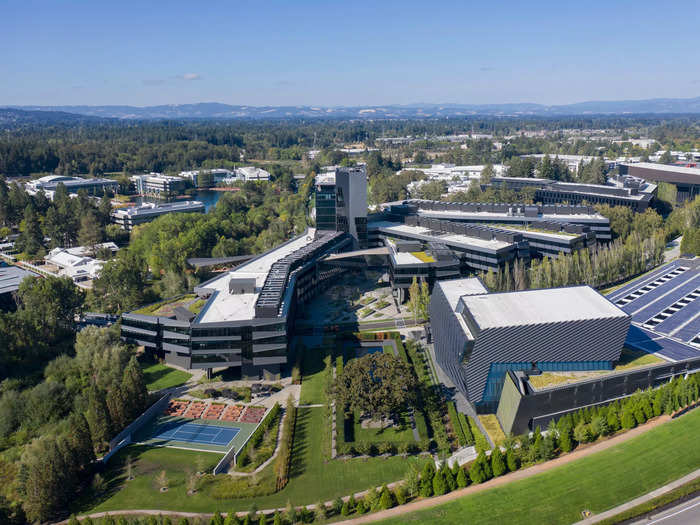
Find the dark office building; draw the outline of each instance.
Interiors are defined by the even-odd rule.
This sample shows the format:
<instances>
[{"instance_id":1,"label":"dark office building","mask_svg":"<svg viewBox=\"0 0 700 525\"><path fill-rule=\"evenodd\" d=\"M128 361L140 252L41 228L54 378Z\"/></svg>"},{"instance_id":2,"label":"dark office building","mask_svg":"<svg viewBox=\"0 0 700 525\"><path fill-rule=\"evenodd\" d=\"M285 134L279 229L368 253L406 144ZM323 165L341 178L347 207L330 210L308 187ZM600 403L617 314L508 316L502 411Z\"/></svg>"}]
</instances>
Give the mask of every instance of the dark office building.
<instances>
[{"instance_id":1,"label":"dark office building","mask_svg":"<svg viewBox=\"0 0 700 525\"><path fill-rule=\"evenodd\" d=\"M498 404L506 372L512 370L570 371L611 369L614 361L618 361L630 324L630 317L593 289L586 286L487 294L478 280L472 278L438 282L433 291L430 306L431 325L438 364L470 402L480 411L494 411Z\"/></svg>"},{"instance_id":2,"label":"dark office building","mask_svg":"<svg viewBox=\"0 0 700 525\"><path fill-rule=\"evenodd\" d=\"M648 163L623 163L619 165L620 174L624 175L628 175L650 181L659 182L667 182L675 185L677 189L677 201L681 203L687 200L693 200L696 196L700 195L700 168L694 167L687 167Z\"/></svg>"},{"instance_id":3,"label":"dark office building","mask_svg":"<svg viewBox=\"0 0 700 525\"><path fill-rule=\"evenodd\" d=\"M334 175L328 174L318 175L316 183L316 225L319 230L344 232L350 235L356 248L363 248L367 246L367 179L364 167L343 167L337 168Z\"/></svg>"},{"instance_id":4,"label":"dark office building","mask_svg":"<svg viewBox=\"0 0 700 525\"><path fill-rule=\"evenodd\" d=\"M309 230L302 235L246 263L195 288L195 294L207 301L195 315L184 308L176 309L173 317L163 317L134 313L122 315L121 335L124 340L144 347L155 352L167 362L188 369L208 369L226 367L241 367L243 376L251 378L277 378L288 360L288 334L293 322L295 308L331 282L340 269L323 270L318 262L324 255L346 249L353 242L346 233Z\"/></svg>"}]
</instances>

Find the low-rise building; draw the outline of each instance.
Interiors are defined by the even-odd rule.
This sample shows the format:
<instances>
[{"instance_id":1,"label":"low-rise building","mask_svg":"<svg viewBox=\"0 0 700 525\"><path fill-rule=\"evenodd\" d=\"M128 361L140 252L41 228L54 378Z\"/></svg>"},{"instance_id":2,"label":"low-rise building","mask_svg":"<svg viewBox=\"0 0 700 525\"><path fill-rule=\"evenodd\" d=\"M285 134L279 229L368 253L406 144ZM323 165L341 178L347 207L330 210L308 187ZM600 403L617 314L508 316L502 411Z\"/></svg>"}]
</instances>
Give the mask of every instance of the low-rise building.
<instances>
[{"instance_id":1,"label":"low-rise building","mask_svg":"<svg viewBox=\"0 0 700 525\"><path fill-rule=\"evenodd\" d=\"M134 186L137 193L141 195L176 195L182 193L187 185L183 177L170 176L158 173L151 173L149 174L134 175L130 179Z\"/></svg>"},{"instance_id":2,"label":"low-rise building","mask_svg":"<svg viewBox=\"0 0 700 525\"><path fill-rule=\"evenodd\" d=\"M673 166L661 164L647 163L623 163L619 165L621 175L628 175L649 181L670 183L675 185L677 189L677 198L678 202L682 202L686 200L692 200L698 195L700 195L700 168L696 167Z\"/></svg>"},{"instance_id":3,"label":"low-rise building","mask_svg":"<svg viewBox=\"0 0 700 525\"><path fill-rule=\"evenodd\" d=\"M106 249L114 253L119 249L113 242L98 244L93 248L80 246L72 248L54 248L43 258L47 263L58 268L57 275L71 278L75 283L79 283L97 278L105 262L95 258L89 254L94 255L102 249Z\"/></svg>"},{"instance_id":4,"label":"low-rise building","mask_svg":"<svg viewBox=\"0 0 700 525\"><path fill-rule=\"evenodd\" d=\"M17 292L22 281L26 278L36 277L36 274L14 265L8 265L0 260L0 310L13 310L16 306L12 295Z\"/></svg>"},{"instance_id":5,"label":"low-rise building","mask_svg":"<svg viewBox=\"0 0 700 525\"><path fill-rule=\"evenodd\" d=\"M27 182L25 185L26 190L33 195L42 190L48 195L52 196L59 184L63 184L69 193L76 193L82 189L92 196L102 196L105 190L116 192L118 189L118 184L115 180L100 178L87 178L57 175L49 175Z\"/></svg>"},{"instance_id":6,"label":"low-rise building","mask_svg":"<svg viewBox=\"0 0 700 525\"><path fill-rule=\"evenodd\" d=\"M111 212L111 218L112 222L121 226L123 230L131 231L134 227L151 221L162 215L170 213L205 213L205 205L199 201L176 201L167 203L146 203L134 207L117 209Z\"/></svg>"}]
</instances>

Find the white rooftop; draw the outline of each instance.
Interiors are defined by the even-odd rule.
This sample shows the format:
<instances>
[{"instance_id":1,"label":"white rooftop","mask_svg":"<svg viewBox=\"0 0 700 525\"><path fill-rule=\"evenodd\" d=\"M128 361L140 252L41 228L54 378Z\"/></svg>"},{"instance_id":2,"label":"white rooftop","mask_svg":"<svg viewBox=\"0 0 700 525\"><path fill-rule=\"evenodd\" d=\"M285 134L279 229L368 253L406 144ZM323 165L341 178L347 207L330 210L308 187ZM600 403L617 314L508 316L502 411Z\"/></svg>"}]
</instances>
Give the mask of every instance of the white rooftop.
<instances>
[{"instance_id":1,"label":"white rooftop","mask_svg":"<svg viewBox=\"0 0 700 525\"><path fill-rule=\"evenodd\" d=\"M583 220L601 220L606 218L599 214L553 214L541 214L536 217L527 217L522 213L495 212L483 211L469 211L469 212L458 210L436 210L418 209L418 215L422 216L438 218L442 216L447 217L479 218L497 220L501 219L524 218L529 220L538 219L554 220L559 222L563 221L566 222L567 218L575 218L576 221ZM524 208L525 204L519 207ZM514 205L514 209L518 207Z\"/></svg>"},{"instance_id":2,"label":"white rooftop","mask_svg":"<svg viewBox=\"0 0 700 525\"><path fill-rule=\"evenodd\" d=\"M410 235L413 238L429 241L436 241L466 247L470 246L496 250L511 246L511 243L500 241L495 239L489 240L452 233L442 233L438 234L428 228L420 226L413 226L386 221L376 221L368 224L368 228L380 228L389 235L393 233Z\"/></svg>"},{"instance_id":3,"label":"white rooftop","mask_svg":"<svg viewBox=\"0 0 700 525\"><path fill-rule=\"evenodd\" d=\"M268 252L253 260L225 273L217 279L207 283L204 287L215 291L210 300L200 313L197 319L197 323L207 323L253 319L256 300L273 263L302 248L313 241L315 230L310 228L305 234L279 247ZM239 294L233 295L229 293L229 282L231 278L252 278L256 279L255 293Z\"/></svg>"},{"instance_id":4,"label":"white rooftop","mask_svg":"<svg viewBox=\"0 0 700 525\"><path fill-rule=\"evenodd\" d=\"M583 320L620 317L624 317L628 315L589 286L585 286L533 290L472 296L463 296L461 300L481 329L551 323L572 322Z\"/></svg>"},{"instance_id":5,"label":"white rooftop","mask_svg":"<svg viewBox=\"0 0 700 525\"><path fill-rule=\"evenodd\" d=\"M438 281L436 284L440 286L448 301L453 310L455 310L459 299L464 296L485 294L489 293L479 278L473 277L467 278L443 281Z\"/></svg>"}]
</instances>

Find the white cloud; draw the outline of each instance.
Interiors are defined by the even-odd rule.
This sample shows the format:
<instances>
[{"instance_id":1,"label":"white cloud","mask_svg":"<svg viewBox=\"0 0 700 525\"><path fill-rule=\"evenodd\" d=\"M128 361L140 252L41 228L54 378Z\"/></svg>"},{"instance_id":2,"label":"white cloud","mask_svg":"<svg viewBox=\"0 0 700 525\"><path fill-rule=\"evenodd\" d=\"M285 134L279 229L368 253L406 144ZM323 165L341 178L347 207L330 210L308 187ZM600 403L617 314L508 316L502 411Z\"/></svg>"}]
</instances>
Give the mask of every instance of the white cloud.
<instances>
[{"instance_id":1,"label":"white cloud","mask_svg":"<svg viewBox=\"0 0 700 525\"><path fill-rule=\"evenodd\" d=\"M200 74L194 73L186 73L180 76L184 80L196 80L201 78Z\"/></svg>"}]
</instances>

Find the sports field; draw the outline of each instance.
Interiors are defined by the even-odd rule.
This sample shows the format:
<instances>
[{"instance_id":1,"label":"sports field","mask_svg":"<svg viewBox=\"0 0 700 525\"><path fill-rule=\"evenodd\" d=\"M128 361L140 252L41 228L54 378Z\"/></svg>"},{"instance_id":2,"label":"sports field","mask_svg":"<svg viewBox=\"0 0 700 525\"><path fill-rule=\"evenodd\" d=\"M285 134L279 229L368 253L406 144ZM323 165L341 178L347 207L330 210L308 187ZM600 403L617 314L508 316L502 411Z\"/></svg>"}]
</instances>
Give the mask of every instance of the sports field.
<instances>
[{"instance_id":1,"label":"sports field","mask_svg":"<svg viewBox=\"0 0 700 525\"><path fill-rule=\"evenodd\" d=\"M253 423L233 422L218 420L195 420L172 416L162 416L138 431L133 438L134 442L155 446L160 446L189 449L223 454L232 448L240 449L257 425Z\"/></svg>"}]
</instances>

